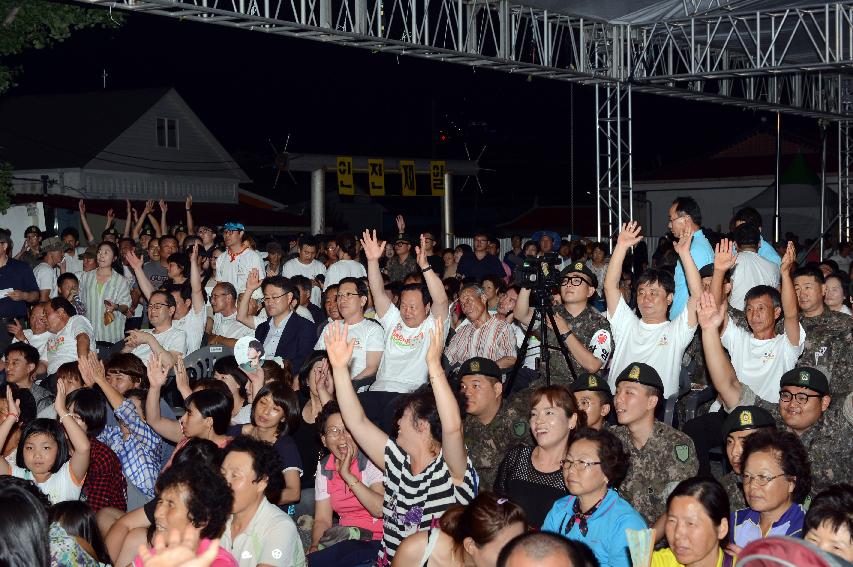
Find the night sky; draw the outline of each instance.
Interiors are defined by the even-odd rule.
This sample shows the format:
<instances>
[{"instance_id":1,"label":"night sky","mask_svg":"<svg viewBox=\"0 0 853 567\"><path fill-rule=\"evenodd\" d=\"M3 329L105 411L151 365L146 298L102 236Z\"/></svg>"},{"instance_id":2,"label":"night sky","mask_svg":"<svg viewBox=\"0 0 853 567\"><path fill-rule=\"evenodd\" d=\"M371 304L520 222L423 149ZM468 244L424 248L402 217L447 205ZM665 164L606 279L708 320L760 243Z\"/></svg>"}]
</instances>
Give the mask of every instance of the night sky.
<instances>
[{"instance_id":1,"label":"night sky","mask_svg":"<svg viewBox=\"0 0 853 567\"><path fill-rule=\"evenodd\" d=\"M569 204L572 197L570 84L403 57L175 19L126 12L121 28L83 30L49 50L30 51L13 61L24 68L11 94L52 93L102 89L104 68L109 90L173 85L256 183L246 188L288 204L308 199L308 175L296 173L297 185L284 175L274 190L273 152L268 139L280 150L290 133L289 151L350 155L465 159L464 141L474 157L487 145L480 166L496 170L481 172L482 191L472 179L456 197L459 207L493 207L507 220L530 206L535 196L543 204ZM774 123L767 113L646 95L634 94L634 125L635 175L710 152L755 129ZM574 85L574 192L576 204L595 204L594 87ZM390 210L431 212L438 216L438 199L385 198ZM814 121L785 117L785 126L817 140L817 127Z\"/></svg>"}]
</instances>

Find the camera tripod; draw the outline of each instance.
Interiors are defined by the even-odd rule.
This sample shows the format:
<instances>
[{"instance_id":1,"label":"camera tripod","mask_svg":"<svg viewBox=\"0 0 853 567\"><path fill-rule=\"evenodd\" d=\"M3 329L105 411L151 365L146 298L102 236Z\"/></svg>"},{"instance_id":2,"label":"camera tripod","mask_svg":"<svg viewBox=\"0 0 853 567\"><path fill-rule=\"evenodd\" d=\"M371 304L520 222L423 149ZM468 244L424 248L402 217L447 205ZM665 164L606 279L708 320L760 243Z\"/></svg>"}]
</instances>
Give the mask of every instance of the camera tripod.
<instances>
[{"instance_id":1,"label":"camera tripod","mask_svg":"<svg viewBox=\"0 0 853 567\"><path fill-rule=\"evenodd\" d=\"M522 343L517 355L517 359L504 387L504 397L508 396L518 373L525 360L531 336L538 321L541 332L540 355L540 368L544 368L544 372L546 385L551 386L550 352L552 349L561 351L573 380L577 380L577 374L564 341L557 337L557 348L548 344L548 336L549 332L557 333L556 317L550 295L544 284L531 289L531 298L534 308L534 313L526 329ZM551 326L550 331L548 325L549 321Z\"/></svg>"}]
</instances>

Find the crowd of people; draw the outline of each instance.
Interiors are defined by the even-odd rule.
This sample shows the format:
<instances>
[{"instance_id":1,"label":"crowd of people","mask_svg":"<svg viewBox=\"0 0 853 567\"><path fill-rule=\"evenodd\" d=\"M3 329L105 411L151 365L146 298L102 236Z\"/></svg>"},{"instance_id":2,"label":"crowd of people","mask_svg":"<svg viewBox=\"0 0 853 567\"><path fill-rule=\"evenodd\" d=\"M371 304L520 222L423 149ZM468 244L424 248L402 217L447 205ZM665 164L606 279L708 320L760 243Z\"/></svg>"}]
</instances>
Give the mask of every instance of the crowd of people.
<instances>
[{"instance_id":1,"label":"crowd of people","mask_svg":"<svg viewBox=\"0 0 853 567\"><path fill-rule=\"evenodd\" d=\"M53 235L31 226L17 252L9 231L0 228L0 337L3 383L0 407L0 565L273 566L671 566L720 567L768 553L853 563L853 319L850 307L851 245L830 242L825 259L809 257L794 237L772 245L763 238L761 217L753 208L738 211L725 235L703 227L700 208L691 197L682 197L668 209L670 231L650 257L641 226L632 220L609 242L564 239L548 229L513 239L501 256L500 241L488 233L475 233L472 244L442 249L433 231L411 236L401 215L391 239L375 232L261 239L236 220L217 226L194 217L191 197L174 225L166 202L147 202L139 213L128 200L122 234L111 209L100 237L93 234L81 199L79 225ZM200 353L217 354L209 377L190 364ZM231 349L246 341L258 364L239 362Z\"/></svg>"}]
</instances>

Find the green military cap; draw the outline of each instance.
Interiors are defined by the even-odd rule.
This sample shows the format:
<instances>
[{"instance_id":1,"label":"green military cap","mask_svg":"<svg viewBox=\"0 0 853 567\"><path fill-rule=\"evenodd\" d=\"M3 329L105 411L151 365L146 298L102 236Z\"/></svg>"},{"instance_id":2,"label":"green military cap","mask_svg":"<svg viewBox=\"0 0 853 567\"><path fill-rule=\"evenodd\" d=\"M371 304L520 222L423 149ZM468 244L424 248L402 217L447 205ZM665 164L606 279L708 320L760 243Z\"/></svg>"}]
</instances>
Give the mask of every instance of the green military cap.
<instances>
[{"instance_id":1,"label":"green military cap","mask_svg":"<svg viewBox=\"0 0 853 567\"><path fill-rule=\"evenodd\" d=\"M818 369L809 367L796 367L782 375L780 382L780 387L787 386L796 386L810 389L822 395L828 395L831 393L827 376Z\"/></svg>"},{"instance_id":2,"label":"green military cap","mask_svg":"<svg viewBox=\"0 0 853 567\"><path fill-rule=\"evenodd\" d=\"M661 378L658 373L654 368L647 364L639 362L635 362L628 365L619 375L616 380L616 385L625 381L634 382L655 388L663 394L664 388Z\"/></svg>"},{"instance_id":3,"label":"green military cap","mask_svg":"<svg viewBox=\"0 0 853 567\"><path fill-rule=\"evenodd\" d=\"M757 406L738 406L728 414L723 424L723 439L727 438L732 432L742 431L766 427L775 427L775 421L770 413L766 410Z\"/></svg>"}]
</instances>

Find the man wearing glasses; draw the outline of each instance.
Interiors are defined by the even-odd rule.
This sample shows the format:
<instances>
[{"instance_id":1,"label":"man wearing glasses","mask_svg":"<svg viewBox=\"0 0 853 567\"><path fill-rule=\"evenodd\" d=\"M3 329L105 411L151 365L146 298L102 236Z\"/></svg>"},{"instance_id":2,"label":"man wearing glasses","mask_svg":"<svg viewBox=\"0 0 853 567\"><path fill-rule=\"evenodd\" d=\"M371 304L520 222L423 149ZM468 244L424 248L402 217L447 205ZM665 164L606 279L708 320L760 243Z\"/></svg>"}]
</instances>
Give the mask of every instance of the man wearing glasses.
<instances>
[{"instance_id":1,"label":"man wearing glasses","mask_svg":"<svg viewBox=\"0 0 853 567\"><path fill-rule=\"evenodd\" d=\"M306 358L310 353L316 340L316 327L314 323L298 315L293 316L296 303L297 289L286 277L275 276L264 279L261 283L264 305L268 319L255 327L255 338L263 344L267 358L280 357L291 361L292 368L299 369Z\"/></svg>"},{"instance_id":2,"label":"man wearing glasses","mask_svg":"<svg viewBox=\"0 0 853 567\"><path fill-rule=\"evenodd\" d=\"M778 382L777 403L771 402L757 394L746 384L740 380L735 368L726 355L719 338L719 324L722 320L722 309L718 309L710 294L705 294L702 299L699 315L708 373L725 409L753 404L769 411L779 426L792 432L798 436L808 451L812 470L812 496L830 485L853 480L853 393L848 394L833 405L828 376L818 369L810 367L795 367L784 373Z\"/></svg>"},{"instance_id":3,"label":"man wearing glasses","mask_svg":"<svg viewBox=\"0 0 853 567\"><path fill-rule=\"evenodd\" d=\"M689 252L695 265L699 267L712 263L714 259L714 250L701 228L702 220L701 211L696 201L690 197L679 197L672 204L668 211L669 217L668 227L673 235L677 238L686 233L692 235ZM690 294L683 261L679 259L676 265L675 276L675 290L669 316L671 320L675 320L686 307Z\"/></svg>"},{"instance_id":4,"label":"man wearing glasses","mask_svg":"<svg viewBox=\"0 0 853 567\"><path fill-rule=\"evenodd\" d=\"M335 295L336 303L343 320L348 326L348 339L355 339L355 345L349 365L350 374L353 381L375 376L380 364L384 347L384 331L381 325L375 321L364 317L364 311L367 304L369 291L366 283L362 279L347 277L340 280ZM326 350L323 332L314 347L315 350ZM337 321L329 324L342 324Z\"/></svg>"},{"instance_id":5,"label":"man wearing glasses","mask_svg":"<svg viewBox=\"0 0 853 567\"><path fill-rule=\"evenodd\" d=\"M173 367L176 361L186 355L187 338L184 331L174 326L172 321L176 310L176 301L174 295L162 290L158 290L151 293L147 308L149 320L153 328L149 329L129 331L124 347L121 352L129 352L137 356L143 363L147 363L153 352L157 352L160 357L163 367L169 369Z\"/></svg>"},{"instance_id":6,"label":"man wearing glasses","mask_svg":"<svg viewBox=\"0 0 853 567\"><path fill-rule=\"evenodd\" d=\"M409 236L401 232L397 236L394 242L394 256L387 262L386 269L388 275L391 282L402 282L410 274L414 272L418 272L418 264L413 254L411 254L411 240Z\"/></svg>"},{"instance_id":7,"label":"man wearing glasses","mask_svg":"<svg viewBox=\"0 0 853 567\"><path fill-rule=\"evenodd\" d=\"M560 274L560 304L554 307L557 330L549 332L548 341L551 348L549 363L552 383L571 384L572 376L559 349L558 340L564 343L569 353L575 372L597 373L603 369L613 351L613 343L609 321L604 316L590 305L589 301L596 292L597 284L597 277L584 262L577 262L563 269ZM531 289L520 289L514 311L514 317L525 329L534 315L534 311L530 304Z\"/></svg>"}]
</instances>

